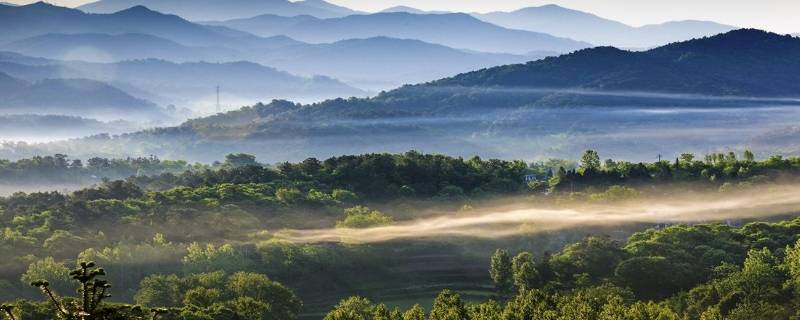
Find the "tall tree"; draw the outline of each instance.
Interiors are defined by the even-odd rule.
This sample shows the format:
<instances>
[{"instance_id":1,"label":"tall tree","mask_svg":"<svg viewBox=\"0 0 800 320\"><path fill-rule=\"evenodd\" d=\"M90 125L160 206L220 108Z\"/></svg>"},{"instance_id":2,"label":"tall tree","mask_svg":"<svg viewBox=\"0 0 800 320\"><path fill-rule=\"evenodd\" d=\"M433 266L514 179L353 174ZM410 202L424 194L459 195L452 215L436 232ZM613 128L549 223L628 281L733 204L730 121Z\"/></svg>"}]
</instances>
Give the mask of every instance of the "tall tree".
<instances>
[{"instance_id":1,"label":"tall tree","mask_svg":"<svg viewBox=\"0 0 800 320\"><path fill-rule=\"evenodd\" d=\"M438 295L434 301L429 320L464 320L468 319L468 314L464 304L459 295L452 291L447 289L445 289Z\"/></svg>"},{"instance_id":2,"label":"tall tree","mask_svg":"<svg viewBox=\"0 0 800 320\"><path fill-rule=\"evenodd\" d=\"M513 272L511 259L507 251L501 249L497 249L491 258L490 267L490 276L495 287L496 293L499 297L506 297L513 282Z\"/></svg>"},{"instance_id":3,"label":"tall tree","mask_svg":"<svg viewBox=\"0 0 800 320\"><path fill-rule=\"evenodd\" d=\"M600 170L601 164L599 154L594 150L586 150L581 158L581 163L580 167L582 172L586 173L587 172L595 172Z\"/></svg>"},{"instance_id":4,"label":"tall tree","mask_svg":"<svg viewBox=\"0 0 800 320\"><path fill-rule=\"evenodd\" d=\"M518 290L530 290L539 280L539 274L535 267L533 256L528 252L521 252L513 258L512 262L513 274L513 281Z\"/></svg>"}]
</instances>

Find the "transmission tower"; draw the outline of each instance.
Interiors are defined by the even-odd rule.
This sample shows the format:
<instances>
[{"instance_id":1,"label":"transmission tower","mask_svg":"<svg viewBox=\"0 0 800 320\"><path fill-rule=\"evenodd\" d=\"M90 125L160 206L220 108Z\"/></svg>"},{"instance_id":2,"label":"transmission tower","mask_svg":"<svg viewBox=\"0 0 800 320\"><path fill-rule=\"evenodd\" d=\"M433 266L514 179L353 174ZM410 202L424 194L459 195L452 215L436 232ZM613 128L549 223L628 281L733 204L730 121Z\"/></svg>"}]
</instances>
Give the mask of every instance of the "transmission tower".
<instances>
[{"instance_id":1,"label":"transmission tower","mask_svg":"<svg viewBox=\"0 0 800 320\"><path fill-rule=\"evenodd\" d=\"M220 87L218 86L216 86L216 112L219 113L221 112L220 99Z\"/></svg>"}]
</instances>

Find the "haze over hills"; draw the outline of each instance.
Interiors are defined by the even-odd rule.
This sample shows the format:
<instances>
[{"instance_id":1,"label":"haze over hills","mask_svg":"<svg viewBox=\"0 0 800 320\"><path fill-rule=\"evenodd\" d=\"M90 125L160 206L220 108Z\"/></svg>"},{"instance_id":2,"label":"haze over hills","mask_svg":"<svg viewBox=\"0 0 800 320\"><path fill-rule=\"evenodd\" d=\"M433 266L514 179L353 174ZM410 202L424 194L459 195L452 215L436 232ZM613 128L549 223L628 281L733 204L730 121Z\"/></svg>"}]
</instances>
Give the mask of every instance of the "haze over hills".
<instances>
[{"instance_id":1,"label":"haze over hills","mask_svg":"<svg viewBox=\"0 0 800 320\"><path fill-rule=\"evenodd\" d=\"M311 15L322 18L339 17L358 13L359 12L331 4L321 0L310 0L293 2L285 0L146 0L102 0L81 6L77 9L92 13L112 13L138 5L145 6L157 11L177 15L193 21L225 20L252 17L261 14L270 14L284 16Z\"/></svg>"},{"instance_id":2,"label":"haze over hills","mask_svg":"<svg viewBox=\"0 0 800 320\"><path fill-rule=\"evenodd\" d=\"M800 38L700 21L676 21L638 27L553 5L485 14L424 11L400 5L377 13L358 12L327 1L373 10L400 3L477 10L497 10L526 0L92 0L82 10L40 3L0 7L0 256L0 320L374 320L661 319L800 320ZM786 31L798 26L787 3L766 6L752 1L687 1L597 0L580 5L628 21L660 21L658 17L711 17ZM88 0L48 0L67 5Z\"/></svg>"},{"instance_id":3,"label":"haze over hills","mask_svg":"<svg viewBox=\"0 0 800 320\"><path fill-rule=\"evenodd\" d=\"M247 18L221 21L210 21L198 22L206 25L219 26L223 26L235 29L246 31L259 36L273 36L281 33L280 30L285 30L290 28L295 25L307 21L319 19L310 15L301 15L288 17L271 14L265 14Z\"/></svg>"},{"instance_id":4,"label":"haze over hills","mask_svg":"<svg viewBox=\"0 0 800 320\"><path fill-rule=\"evenodd\" d=\"M164 111L151 102L136 98L119 89L101 82L83 79L46 79L30 83L25 81L14 78L4 73L0 73L0 92L3 96L0 106L0 111L4 114L45 114L83 116L112 120L123 118L130 120L150 121L168 118Z\"/></svg>"},{"instance_id":5,"label":"haze over hills","mask_svg":"<svg viewBox=\"0 0 800 320\"><path fill-rule=\"evenodd\" d=\"M248 62L215 63L197 62L178 63L153 59L125 61L113 63L89 63L76 61L38 60L15 54L0 52L0 71L28 81L35 81L51 78L82 78L108 82L140 97L144 97L163 105L173 104L180 107L194 107L195 111L210 111L208 110L197 110L200 104L208 108L213 107L215 86L221 86L223 102L227 105L233 104L251 104L257 101L269 100L277 98L289 98L301 101L316 101L337 96L364 96L364 92L335 80L324 77L303 78L268 67Z\"/></svg>"},{"instance_id":6,"label":"haze over hills","mask_svg":"<svg viewBox=\"0 0 800 320\"><path fill-rule=\"evenodd\" d=\"M36 56L53 59L78 60L103 63L145 58L153 58L164 59L178 62L189 61L234 61L244 59L244 55L236 50L223 47L208 47L186 46L166 39L144 34L133 34L129 33L113 35L92 33L81 33L77 34L47 34L15 41L4 45L0 45L0 49L11 51L31 56Z\"/></svg>"},{"instance_id":7,"label":"haze over hills","mask_svg":"<svg viewBox=\"0 0 800 320\"><path fill-rule=\"evenodd\" d=\"M403 84L432 80L476 69L510 63L518 63L552 54L548 52L519 55L467 52L435 44L382 37L356 40L350 39L330 44L306 44L281 35L264 38L218 25L212 26L195 24L175 16L165 15L140 6L111 14L87 14L76 10L38 3L20 7L0 7L0 14L31 16L14 22L0 21L0 25L13 24L22 33L4 34L0 38L13 39L30 36L0 45L0 49L18 52L28 55L63 60L81 60L91 62L112 62L126 60L155 58L179 62L205 61L212 62L225 62L250 61L274 67L307 77L322 75L333 77L373 90L389 89ZM231 23L256 23L251 27L256 30L267 28L277 30L274 25L263 25L264 21L277 23L319 20L310 16L287 18L269 15ZM518 33L481 22L465 15L460 17L466 19L491 33L483 33L485 38L494 31ZM342 90L339 94L346 95L354 94L354 90ZM416 27L412 31L424 35L425 31ZM135 25L130 22L133 16L140 17ZM324 90L322 97L329 97L330 90ZM47 12L49 19L36 12Z\"/></svg>"},{"instance_id":8,"label":"haze over hills","mask_svg":"<svg viewBox=\"0 0 800 320\"><path fill-rule=\"evenodd\" d=\"M237 20L229 24L223 22L217 24L232 27L237 26L248 32L257 33L262 36L283 35L305 42L322 43L382 36L405 39L414 39L461 49L466 49L485 52L524 54L532 52L567 52L591 46L590 44L569 39L554 37L547 34L502 28L479 20L466 14L457 13L451 14L413 14L402 12L362 15L353 15L340 18L322 19L300 19L293 24L288 25L285 18L276 18L277 22L264 21L270 17L257 17L248 22ZM282 29L264 29L263 26L279 27L284 24Z\"/></svg>"},{"instance_id":9,"label":"haze over hills","mask_svg":"<svg viewBox=\"0 0 800 320\"><path fill-rule=\"evenodd\" d=\"M46 34L76 34L80 33L101 34L145 34L170 40L185 46L227 47L244 50L267 49L298 43L285 37L261 38L247 33L208 27L192 23L177 16L163 14L141 6L133 7L109 14L88 14L79 10L55 6L41 2L18 7L0 6L0 28L5 31L0 36L0 43L6 43Z\"/></svg>"},{"instance_id":10,"label":"haze over hills","mask_svg":"<svg viewBox=\"0 0 800 320\"><path fill-rule=\"evenodd\" d=\"M401 6L403 5L399 6L396 6L384 9L379 12L384 13L393 13L402 12L416 14L426 14L430 12L407 6Z\"/></svg>"},{"instance_id":11,"label":"haze over hills","mask_svg":"<svg viewBox=\"0 0 800 320\"><path fill-rule=\"evenodd\" d=\"M457 50L445 46L414 40L406 40L383 37L375 37L366 39L345 40L329 44L292 46L273 51L265 63L299 74L308 75L316 73L330 75L359 87L377 90L383 90L405 84L422 82L477 69L511 63L519 63L544 57L544 55L528 55L490 54Z\"/></svg>"},{"instance_id":12,"label":"haze over hills","mask_svg":"<svg viewBox=\"0 0 800 320\"><path fill-rule=\"evenodd\" d=\"M180 126L146 131L101 141L91 140L44 145L18 152L79 152L90 144L122 152L122 146L141 146L155 154L199 160L215 158L234 150L251 152L270 161L281 161L312 156L323 157L344 152L396 151L412 148L433 149L466 156L478 150L490 150L492 156L521 157L529 151L552 156L577 155L589 146L598 146L610 153L632 159L645 152L699 152L698 148L721 147L742 146L755 137L793 125L800 112L793 97L800 91L800 39L756 30L743 29L712 37L677 43L643 52L634 52L605 47L584 50L566 55L528 63L485 69L419 85L406 86L365 99L337 99L309 105L280 101L187 122ZM697 128L703 128L705 137L702 144L694 144L690 138ZM281 155L262 151L281 149ZM748 134L732 134L731 130Z\"/></svg>"},{"instance_id":13,"label":"haze over hills","mask_svg":"<svg viewBox=\"0 0 800 320\"><path fill-rule=\"evenodd\" d=\"M122 121L106 122L74 116L52 115L18 114L11 115L0 115L0 132L3 132L2 140L11 141L27 141L31 142L59 140L77 138L106 133L109 134L118 134L142 129L144 127L128 122Z\"/></svg>"},{"instance_id":14,"label":"haze over hills","mask_svg":"<svg viewBox=\"0 0 800 320\"><path fill-rule=\"evenodd\" d=\"M384 13L391 13L402 12L416 14L441 14L454 13L447 11L427 11L407 6L401 6L396 6L384 9L379 12Z\"/></svg>"},{"instance_id":15,"label":"haze over hills","mask_svg":"<svg viewBox=\"0 0 800 320\"><path fill-rule=\"evenodd\" d=\"M473 14L476 18L495 24L509 28L547 33L552 35L584 41L597 45L605 45L623 48L647 48L666 44L671 42L680 41L726 32L737 28L732 26L706 21L678 21L635 27L588 13L576 10L569 9L555 5L546 5L538 7L529 7L510 12L495 12L483 14Z\"/></svg>"},{"instance_id":16,"label":"haze over hills","mask_svg":"<svg viewBox=\"0 0 800 320\"><path fill-rule=\"evenodd\" d=\"M309 78L319 75L328 75L363 88L379 91L396 87L403 84L423 82L477 69L511 63L518 63L541 58L546 55L518 55L469 52L415 40L405 40L382 37L341 41L330 44L310 44L294 45L255 53L223 48L189 47L152 36L130 34L114 35L79 34L69 35L48 34L14 42L4 46L0 45L0 49L60 60L80 59L89 62L110 62L156 58L179 62L204 61L235 62L245 60L257 62ZM301 98L295 94L305 90L306 94L320 89L319 97L330 98L340 96L361 95L358 90L339 83L326 89L318 87L302 85L293 90L281 85L266 91L288 94L272 98ZM262 83L272 83L270 77L263 78ZM242 92L246 91L251 85L243 84ZM286 82L295 86L298 81ZM190 79L186 84L191 84L196 79ZM160 70L154 70L156 79Z\"/></svg>"}]
</instances>

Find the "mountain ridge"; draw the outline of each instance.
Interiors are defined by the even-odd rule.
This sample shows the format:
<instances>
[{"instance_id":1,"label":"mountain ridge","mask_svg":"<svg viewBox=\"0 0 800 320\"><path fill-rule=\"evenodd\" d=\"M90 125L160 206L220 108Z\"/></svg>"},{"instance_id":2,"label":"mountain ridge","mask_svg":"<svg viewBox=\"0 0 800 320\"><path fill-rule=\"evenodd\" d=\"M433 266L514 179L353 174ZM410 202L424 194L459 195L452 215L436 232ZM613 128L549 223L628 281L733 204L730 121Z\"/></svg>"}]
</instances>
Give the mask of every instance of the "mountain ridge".
<instances>
[{"instance_id":1,"label":"mountain ridge","mask_svg":"<svg viewBox=\"0 0 800 320\"><path fill-rule=\"evenodd\" d=\"M162 110L151 102L130 95L122 90L108 84L93 80L84 79L48 78L32 82L28 82L14 78L0 71L0 92L4 92L4 98L0 104L0 111L6 114L11 113L30 113L81 116L91 115L100 118L111 119L124 113L127 119L143 119L153 120L166 117Z\"/></svg>"},{"instance_id":2,"label":"mountain ridge","mask_svg":"<svg viewBox=\"0 0 800 320\"><path fill-rule=\"evenodd\" d=\"M503 53L526 54L533 51L568 52L582 48L591 47L589 43L556 37L543 33L508 29L485 22L463 13L432 14L414 14L401 12L367 14L325 19L305 19L287 22L285 18L276 18L282 20L271 24L262 20L270 16L261 16L247 20L237 20L229 24L222 22L215 22L219 25L246 27L245 31L265 36L283 34L300 41L312 43L328 43L350 39L360 39L383 36L401 39L413 39L447 46L452 48L494 53ZM264 26L282 27L282 29L265 29Z\"/></svg>"},{"instance_id":3,"label":"mountain ridge","mask_svg":"<svg viewBox=\"0 0 800 320\"><path fill-rule=\"evenodd\" d=\"M241 61L221 63L199 62L188 62L178 63L156 59L129 60L111 63L90 63L77 61L41 60L0 52L0 71L28 81L34 81L57 77L80 78L109 82L128 92L163 105L171 104L184 106L193 101L207 101L217 85L223 88L223 98L233 96L254 101L276 98L291 98L305 101L322 99L342 95L365 96L365 92L334 79L322 76L302 77L283 71L251 62Z\"/></svg>"},{"instance_id":4,"label":"mountain ridge","mask_svg":"<svg viewBox=\"0 0 800 320\"><path fill-rule=\"evenodd\" d=\"M106 14L92 14L69 8L56 6L41 2L15 7L0 7L0 28L9 32L0 33L0 44L7 43L45 34L57 33L66 34L86 33L117 34L146 34L166 39L187 46L225 46L236 49L245 50L276 47L286 45L298 44L297 40L288 42L286 37L264 38L240 31L222 29L218 26L213 28L193 23L175 15L162 13L143 6L137 6Z\"/></svg>"},{"instance_id":5,"label":"mountain ridge","mask_svg":"<svg viewBox=\"0 0 800 320\"><path fill-rule=\"evenodd\" d=\"M209 47L185 46L171 40L147 34L129 33L111 35L99 33L80 33L70 34L48 33L0 45L0 49L11 51L31 56L39 56L52 59L77 60L105 63L144 57L165 59L179 62L188 61L230 61L244 58L237 52L223 47Z\"/></svg>"},{"instance_id":6,"label":"mountain ridge","mask_svg":"<svg viewBox=\"0 0 800 320\"><path fill-rule=\"evenodd\" d=\"M627 51L611 47L600 47L581 50L574 53L516 65L510 65L475 71L432 82L433 85L539 87L554 86L589 89L635 90L718 95L790 95L800 90L800 82L789 70L800 70L800 39L754 29L740 29L719 35L674 43L642 52ZM496 77L499 73L505 77Z\"/></svg>"},{"instance_id":7,"label":"mountain ridge","mask_svg":"<svg viewBox=\"0 0 800 320\"><path fill-rule=\"evenodd\" d=\"M175 14L192 21L226 20L250 17L254 15L269 13L284 16L292 16L304 14L325 18L334 17L358 13L345 7L338 6L319 0L310 0L293 2L286 0L259 1L251 0L229 0L225 1L219 0L101 0L80 6L77 8L90 13L111 13L138 5L142 5L160 12Z\"/></svg>"},{"instance_id":8,"label":"mountain ridge","mask_svg":"<svg viewBox=\"0 0 800 320\"><path fill-rule=\"evenodd\" d=\"M635 27L610 19L604 18L594 14L552 4L536 7L528 7L509 12L473 13L473 16L485 21L510 28L541 32L588 42L602 46L615 46L625 48L646 48L658 46L677 41L683 41L702 36L707 36L729 31L736 29L736 27L709 21L690 20L672 21Z\"/></svg>"}]
</instances>

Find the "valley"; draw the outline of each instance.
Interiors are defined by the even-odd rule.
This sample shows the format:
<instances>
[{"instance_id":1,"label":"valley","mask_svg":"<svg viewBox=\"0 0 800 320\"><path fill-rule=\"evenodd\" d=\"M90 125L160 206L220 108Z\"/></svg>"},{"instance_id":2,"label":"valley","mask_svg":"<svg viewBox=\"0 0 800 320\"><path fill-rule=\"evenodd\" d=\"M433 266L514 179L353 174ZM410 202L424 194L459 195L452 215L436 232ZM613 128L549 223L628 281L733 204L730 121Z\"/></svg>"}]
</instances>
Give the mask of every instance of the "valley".
<instances>
[{"instance_id":1,"label":"valley","mask_svg":"<svg viewBox=\"0 0 800 320\"><path fill-rule=\"evenodd\" d=\"M120 0L35 2L12 0L0 4L0 253L0 317L4 320L712 320L791 320L800 317L800 183L800 41L794 3L760 5L735 0L709 8L709 0L664 4L623 0L529 2L352 0Z\"/></svg>"}]
</instances>

